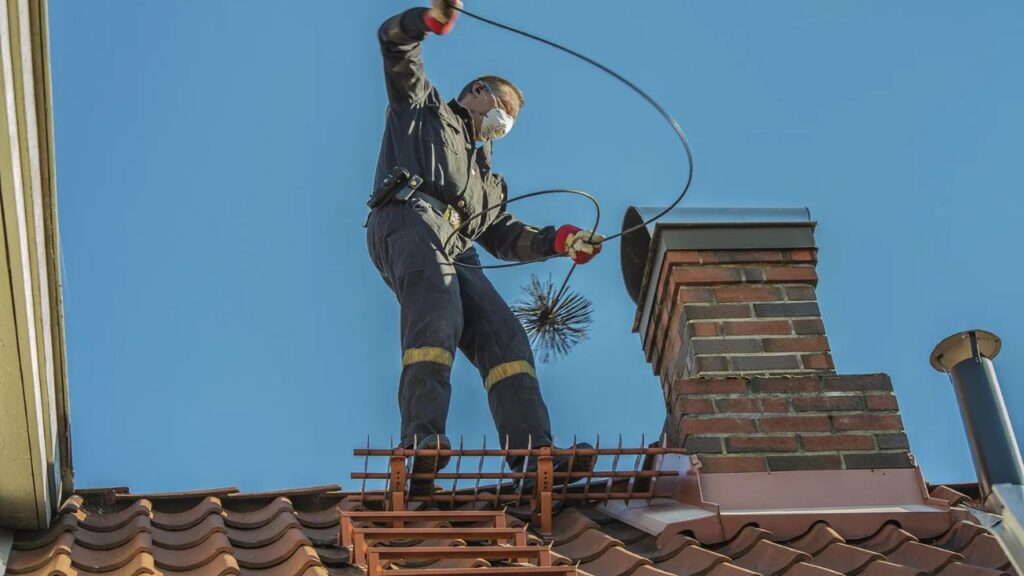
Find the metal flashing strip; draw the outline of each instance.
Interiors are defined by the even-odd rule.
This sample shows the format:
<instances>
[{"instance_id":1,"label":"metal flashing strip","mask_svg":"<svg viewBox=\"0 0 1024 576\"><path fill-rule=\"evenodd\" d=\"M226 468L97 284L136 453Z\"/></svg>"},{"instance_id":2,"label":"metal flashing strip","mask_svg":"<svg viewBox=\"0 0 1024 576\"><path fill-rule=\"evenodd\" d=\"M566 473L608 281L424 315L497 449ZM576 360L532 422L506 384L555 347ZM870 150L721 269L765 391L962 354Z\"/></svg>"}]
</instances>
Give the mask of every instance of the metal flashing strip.
<instances>
[{"instance_id":1,"label":"metal flashing strip","mask_svg":"<svg viewBox=\"0 0 1024 576\"><path fill-rule=\"evenodd\" d=\"M992 487L993 491L991 499L995 501L995 506L1002 517L1002 521L994 523L989 528L996 537L1018 574L1024 569L1024 486L1008 484L997 484Z\"/></svg>"}]
</instances>

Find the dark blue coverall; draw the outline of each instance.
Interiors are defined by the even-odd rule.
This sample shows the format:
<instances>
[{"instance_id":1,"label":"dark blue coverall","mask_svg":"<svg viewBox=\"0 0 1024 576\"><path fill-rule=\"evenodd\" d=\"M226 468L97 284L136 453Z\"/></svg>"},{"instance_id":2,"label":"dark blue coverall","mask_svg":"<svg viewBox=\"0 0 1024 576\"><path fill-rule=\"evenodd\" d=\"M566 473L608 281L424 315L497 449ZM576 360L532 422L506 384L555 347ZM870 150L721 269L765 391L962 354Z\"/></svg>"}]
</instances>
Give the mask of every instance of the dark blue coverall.
<instances>
[{"instance_id":1,"label":"dark blue coverall","mask_svg":"<svg viewBox=\"0 0 1024 576\"><path fill-rule=\"evenodd\" d=\"M402 370L399 389L402 447L412 447L414 440L445 432L451 392L450 375L456 347L478 368L488 394L489 405L502 446L507 438L511 447L525 447L531 434L533 447L551 444L549 415L539 389L532 352L524 329L481 269L455 266L452 261L480 265L473 240L499 259L521 261L554 254L555 228L528 226L500 208L468 225L446 251L442 243L456 227L426 201L414 197L407 202L393 201L372 210L367 223L367 243L371 259L387 285L395 293L401 307ZM420 43L429 32L422 19L425 8L414 8L384 21L379 32L389 104L375 180L376 187L393 167L400 166L425 180L421 190L457 209L464 217L503 203L508 195L502 175L491 172L491 144L476 147L470 114L454 100L445 102L425 76Z\"/></svg>"}]
</instances>

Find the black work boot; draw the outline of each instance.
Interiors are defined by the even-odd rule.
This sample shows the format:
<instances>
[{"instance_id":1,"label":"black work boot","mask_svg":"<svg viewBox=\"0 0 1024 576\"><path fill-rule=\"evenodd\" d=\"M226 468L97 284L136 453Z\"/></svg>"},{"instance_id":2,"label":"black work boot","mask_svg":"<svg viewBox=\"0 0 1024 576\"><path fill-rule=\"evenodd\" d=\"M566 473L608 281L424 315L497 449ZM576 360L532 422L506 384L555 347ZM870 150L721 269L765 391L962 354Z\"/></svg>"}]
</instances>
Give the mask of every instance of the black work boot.
<instances>
[{"instance_id":1,"label":"black work boot","mask_svg":"<svg viewBox=\"0 0 1024 576\"><path fill-rule=\"evenodd\" d=\"M435 473L440 471L449 464L450 456L446 455L433 455L427 454L414 456L411 474L424 473ZM451 446L448 438L444 435L432 435L420 440L416 447L417 450L450 450ZM419 496L431 494L434 489L434 482L429 479L410 479L410 496Z\"/></svg>"},{"instance_id":2,"label":"black work boot","mask_svg":"<svg viewBox=\"0 0 1024 576\"><path fill-rule=\"evenodd\" d=\"M597 460L596 455L558 455L553 457L553 472L592 472ZM528 493L533 491L535 484L535 477L522 479L523 484L522 489L523 493ZM531 458L525 472L536 472L537 468L536 458ZM560 487L565 485L567 479L563 477L554 477L553 482L553 487ZM593 449L593 446L585 442L575 444L575 449ZM517 472L522 472L522 462L513 469ZM583 480L581 477L567 482L571 484ZM518 482L514 489L519 490ZM572 466L570 471L570 459Z\"/></svg>"}]
</instances>

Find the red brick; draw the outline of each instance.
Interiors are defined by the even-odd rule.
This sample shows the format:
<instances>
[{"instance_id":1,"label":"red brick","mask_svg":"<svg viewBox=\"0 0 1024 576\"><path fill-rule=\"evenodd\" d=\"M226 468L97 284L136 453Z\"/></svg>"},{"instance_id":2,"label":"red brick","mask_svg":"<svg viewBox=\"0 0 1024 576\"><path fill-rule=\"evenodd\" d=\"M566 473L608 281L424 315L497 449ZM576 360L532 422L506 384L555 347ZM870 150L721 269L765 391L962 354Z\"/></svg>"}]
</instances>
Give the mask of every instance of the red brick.
<instances>
[{"instance_id":1,"label":"red brick","mask_svg":"<svg viewBox=\"0 0 1024 576\"><path fill-rule=\"evenodd\" d=\"M804 368L816 370L835 370L835 365L830 353L820 353L816 354L809 354L801 355L801 360L803 364Z\"/></svg>"},{"instance_id":2,"label":"red brick","mask_svg":"<svg viewBox=\"0 0 1024 576\"><path fill-rule=\"evenodd\" d=\"M786 286L785 291L787 300L794 301L811 301L817 299L814 287L807 285L799 285L797 286Z\"/></svg>"},{"instance_id":3,"label":"red brick","mask_svg":"<svg viewBox=\"0 0 1024 576\"><path fill-rule=\"evenodd\" d=\"M694 337L713 337L722 335L722 331L720 323L714 322L691 322L688 325Z\"/></svg>"},{"instance_id":4,"label":"red brick","mask_svg":"<svg viewBox=\"0 0 1024 576\"><path fill-rule=\"evenodd\" d=\"M769 263L782 263L786 261L781 251L775 250L717 250L712 252L702 252L702 254L711 254L717 263L756 263L760 262Z\"/></svg>"},{"instance_id":5,"label":"red brick","mask_svg":"<svg viewBox=\"0 0 1024 576\"><path fill-rule=\"evenodd\" d=\"M754 420L750 418L738 418L717 417L713 418L683 418L681 425L681 429L684 435L693 434L720 433L751 433L755 432Z\"/></svg>"},{"instance_id":6,"label":"red brick","mask_svg":"<svg viewBox=\"0 0 1024 576\"><path fill-rule=\"evenodd\" d=\"M665 264L669 265L678 264L698 264L702 263L699 253L693 250L670 250L666 252L664 259Z\"/></svg>"},{"instance_id":7,"label":"red brick","mask_svg":"<svg viewBox=\"0 0 1024 576\"><path fill-rule=\"evenodd\" d=\"M731 321L722 323L723 328L725 335L790 335L793 333L788 320L761 320L759 321Z\"/></svg>"},{"instance_id":8,"label":"red brick","mask_svg":"<svg viewBox=\"0 0 1024 576\"><path fill-rule=\"evenodd\" d=\"M826 470L838 470L843 468L838 455L830 454L814 454L812 455L788 455L768 456L767 459L769 467L771 471Z\"/></svg>"},{"instance_id":9,"label":"red brick","mask_svg":"<svg viewBox=\"0 0 1024 576\"><path fill-rule=\"evenodd\" d=\"M800 368L800 362L796 355L786 354L788 355L749 355L745 356L735 355L731 355L729 360L732 370L736 372L753 372L762 374L773 371L785 373Z\"/></svg>"},{"instance_id":10,"label":"red brick","mask_svg":"<svg viewBox=\"0 0 1024 576\"><path fill-rule=\"evenodd\" d=\"M903 452L886 452L866 453L842 454L847 469L877 469L910 468L914 467L914 461L910 454Z\"/></svg>"},{"instance_id":11,"label":"red brick","mask_svg":"<svg viewBox=\"0 0 1024 576\"><path fill-rule=\"evenodd\" d=\"M808 249L793 249L785 250L784 254L790 262L806 262L817 263L817 248L810 248Z\"/></svg>"},{"instance_id":12,"label":"red brick","mask_svg":"<svg viewBox=\"0 0 1024 576\"><path fill-rule=\"evenodd\" d=\"M900 416L896 414L864 414L860 415L833 415L833 421L837 431L858 431L881 430L902 430L903 426Z\"/></svg>"},{"instance_id":13,"label":"red brick","mask_svg":"<svg viewBox=\"0 0 1024 576\"><path fill-rule=\"evenodd\" d=\"M891 411L899 410L895 395L889 394L866 394L865 398L868 410Z\"/></svg>"},{"instance_id":14,"label":"red brick","mask_svg":"<svg viewBox=\"0 0 1024 576\"><path fill-rule=\"evenodd\" d=\"M796 415L792 416L766 416L758 419L758 427L760 432L796 432L819 431L827 431L831 430L831 424L828 416L824 415Z\"/></svg>"},{"instance_id":15,"label":"red brick","mask_svg":"<svg viewBox=\"0 0 1024 576\"><path fill-rule=\"evenodd\" d=\"M698 356L693 359L692 366L688 368L690 371L689 376L697 376L712 372L729 372L729 365L726 356Z\"/></svg>"},{"instance_id":16,"label":"red brick","mask_svg":"<svg viewBox=\"0 0 1024 576\"><path fill-rule=\"evenodd\" d=\"M677 298L677 303L711 303L715 301L714 298L715 293L713 289L707 288L679 288Z\"/></svg>"},{"instance_id":17,"label":"red brick","mask_svg":"<svg viewBox=\"0 0 1024 576\"><path fill-rule=\"evenodd\" d=\"M880 374L858 375L828 376L823 379L823 388L826 390L845 391L870 391L893 392L891 381L887 374L881 373Z\"/></svg>"},{"instance_id":18,"label":"red brick","mask_svg":"<svg viewBox=\"0 0 1024 576\"><path fill-rule=\"evenodd\" d=\"M688 378L676 380L674 388L675 392L679 394L729 394L744 393L748 392L748 385L747 380L736 378Z\"/></svg>"},{"instance_id":19,"label":"red brick","mask_svg":"<svg viewBox=\"0 0 1024 576\"><path fill-rule=\"evenodd\" d=\"M760 400L762 407L762 412L767 413L788 413L790 410L789 401L784 398L763 398Z\"/></svg>"},{"instance_id":20,"label":"red brick","mask_svg":"<svg viewBox=\"0 0 1024 576\"><path fill-rule=\"evenodd\" d=\"M733 304L688 304L684 306L683 314L687 320L741 318L747 318L751 317L750 304L745 304L737 303Z\"/></svg>"},{"instance_id":21,"label":"red brick","mask_svg":"<svg viewBox=\"0 0 1024 576\"><path fill-rule=\"evenodd\" d=\"M761 413L761 406L759 400L754 398L716 398L714 402L717 413Z\"/></svg>"},{"instance_id":22,"label":"red brick","mask_svg":"<svg viewBox=\"0 0 1024 576\"><path fill-rule=\"evenodd\" d=\"M739 436L735 437L727 437L725 441L727 449L730 453L751 452L795 452L799 450L797 439L793 436Z\"/></svg>"},{"instance_id":23,"label":"red brick","mask_svg":"<svg viewBox=\"0 0 1024 576\"><path fill-rule=\"evenodd\" d=\"M804 282L816 284L818 278L816 273L816 269L812 266L786 266L784 267L769 267L764 269L765 281L770 282Z\"/></svg>"},{"instance_id":24,"label":"red brick","mask_svg":"<svg viewBox=\"0 0 1024 576\"><path fill-rule=\"evenodd\" d=\"M792 322L794 333L801 335L821 335L825 334L824 326L822 320L818 318L813 318L809 319L793 319Z\"/></svg>"},{"instance_id":25,"label":"red brick","mask_svg":"<svg viewBox=\"0 0 1024 576\"><path fill-rule=\"evenodd\" d=\"M757 286L748 285L746 286L736 286L718 287L714 289L716 298L718 302L758 302L777 301L782 300L781 292L775 287L759 285Z\"/></svg>"},{"instance_id":26,"label":"red brick","mask_svg":"<svg viewBox=\"0 0 1024 576\"><path fill-rule=\"evenodd\" d=\"M832 396L809 396L793 397L792 403L795 410L803 412L808 411L864 411L866 406L864 398L859 394L854 395Z\"/></svg>"},{"instance_id":27,"label":"red brick","mask_svg":"<svg viewBox=\"0 0 1024 576\"><path fill-rule=\"evenodd\" d=\"M804 449L810 451L866 450L871 450L875 448L875 443L872 436L864 435L834 435L810 436L800 435L800 442Z\"/></svg>"},{"instance_id":28,"label":"red brick","mask_svg":"<svg viewBox=\"0 0 1024 576\"><path fill-rule=\"evenodd\" d=\"M701 465L700 469L702 473L728 473L751 472L767 472L767 467L763 456L732 456L702 455L698 457Z\"/></svg>"},{"instance_id":29,"label":"red brick","mask_svg":"<svg viewBox=\"0 0 1024 576\"><path fill-rule=\"evenodd\" d=\"M751 390L756 393L780 393L785 394L819 392L821 389L821 383L819 378L813 377L801 377L795 378L777 377L775 378L753 378L749 380L749 385Z\"/></svg>"},{"instance_id":30,"label":"red brick","mask_svg":"<svg viewBox=\"0 0 1024 576\"><path fill-rule=\"evenodd\" d=\"M684 266L673 268L671 276L672 281L689 285L710 285L735 283L741 281L741 274L739 268L709 267L690 267Z\"/></svg>"},{"instance_id":31,"label":"red brick","mask_svg":"<svg viewBox=\"0 0 1024 576\"><path fill-rule=\"evenodd\" d=\"M771 338L763 340L763 347L766 352L818 352L830 350L828 340L825 336L800 336L802 337L784 338Z\"/></svg>"},{"instance_id":32,"label":"red brick","mask_svg":"<svg viewBox=\"0 0 1024 576\"><path fill-rule=\"evenodd\" d=\"M712 400L704 398L698 398L680 397L676 403L676 410L678 414L693 414L714 413L715 409Z\"/></svg>"}]
</instances>

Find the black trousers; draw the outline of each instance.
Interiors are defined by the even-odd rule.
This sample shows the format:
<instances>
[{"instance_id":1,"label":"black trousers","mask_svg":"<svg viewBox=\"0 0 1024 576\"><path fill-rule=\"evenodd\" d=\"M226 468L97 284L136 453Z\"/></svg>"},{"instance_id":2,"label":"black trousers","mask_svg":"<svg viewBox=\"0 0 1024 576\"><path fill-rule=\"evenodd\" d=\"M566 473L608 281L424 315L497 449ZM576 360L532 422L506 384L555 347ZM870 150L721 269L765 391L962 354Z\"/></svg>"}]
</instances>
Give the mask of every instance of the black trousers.
<instances>
[{"instance_id":1,"label":"black trousers","mask_svg":"<svg viewBox=\"0 0 1024 576\"><path fill-rule=\"evenodd\" d=\"M551 444L550 421L536 376L532 351L524 329L482 270L453 265L453 261L479 265L479 258L475 248L463 241L445 251L442 244L454 228L426 202L415 198L407 202L393 202L373 210L367 222L367 241L370 257L386 284L395 294L401 306L402 371L398 397L402 420L401 441L403 447L411 447L415 439L445 432L451 392L450 373L457 347L479 371L488 395L490 410L503 447L507 439L510 447L525 448L530 440L534 447Z\"/></svg>"}]
</instances>

